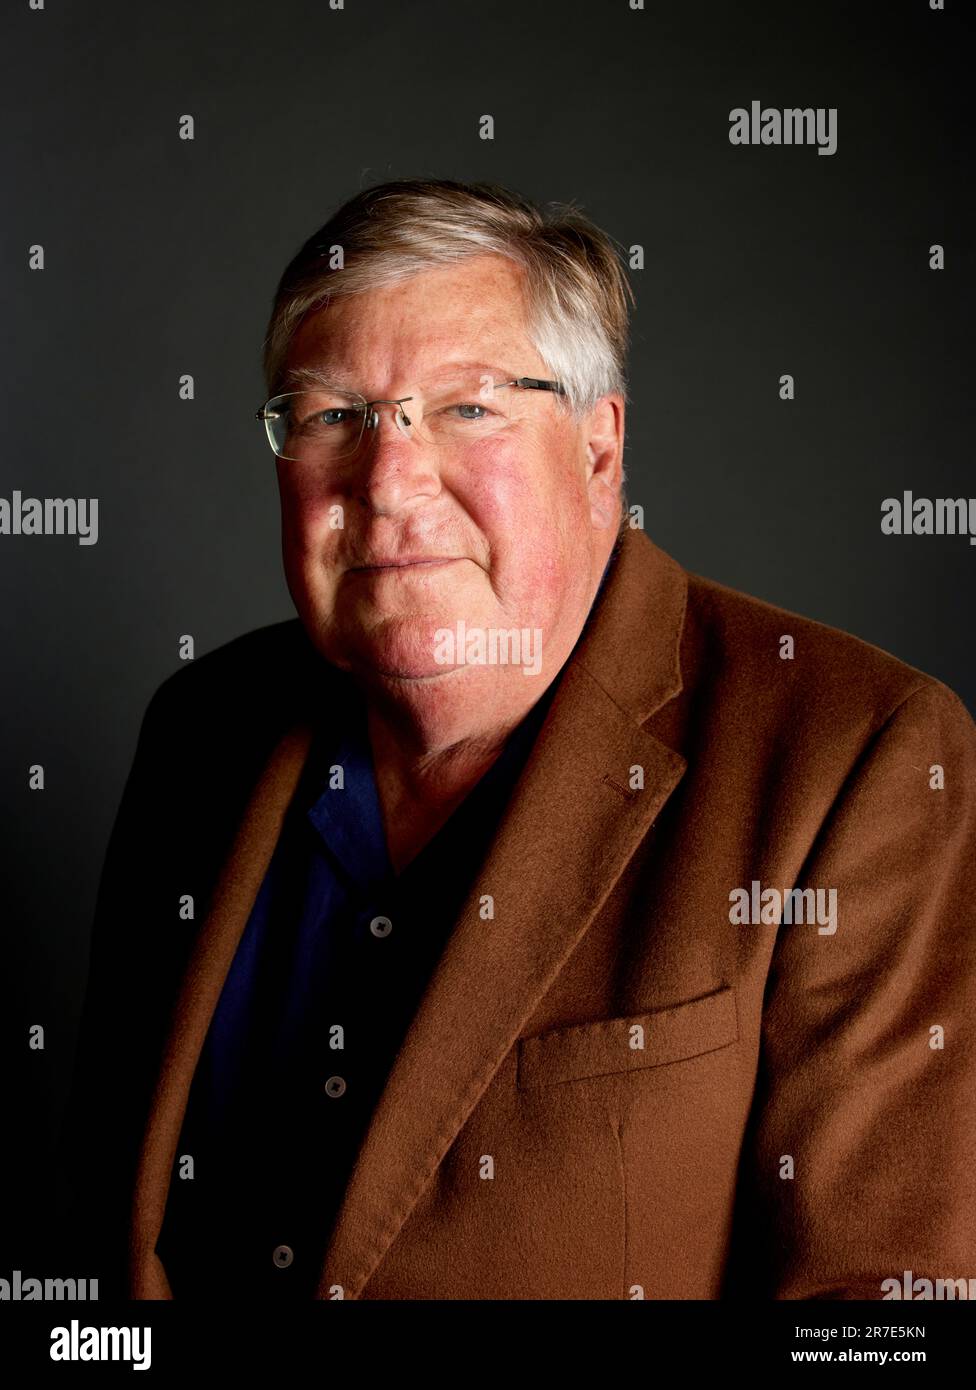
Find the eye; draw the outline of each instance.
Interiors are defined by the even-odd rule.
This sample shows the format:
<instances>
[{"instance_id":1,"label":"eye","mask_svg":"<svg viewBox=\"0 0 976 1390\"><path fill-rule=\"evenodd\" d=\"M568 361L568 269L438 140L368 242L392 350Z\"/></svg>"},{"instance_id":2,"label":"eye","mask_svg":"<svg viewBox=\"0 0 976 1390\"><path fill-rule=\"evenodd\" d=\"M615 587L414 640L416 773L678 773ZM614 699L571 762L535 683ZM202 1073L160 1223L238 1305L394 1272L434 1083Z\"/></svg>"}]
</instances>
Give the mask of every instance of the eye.
<instances>
[{"instance_id":1,"label":"eye","mask_svg":"<svg viewBox=\"0 0 976 1390\"><path fill-rule=\"evenodd\" d=\"M295 423L299 429L313 429L323 426L334 426L344 424L347 418L352 416L354 412L345 408L337 407L313 412L303 417L296 418Z\"/></svg>"},{"instance_id":2,"label":"eye","mask_svg":"<svg viewBox=\"0 0 976 1390\"><path fill-rule=\"evenodd\" d=\"M460 412L473 411L478 411L483 412L479 415L467 414L462 413L459 419L475 422L485 419L491 412L484 405L468 402L470 403L461 403L448 407L448 410L455 410Z\"/></svg>"}]
</instances>

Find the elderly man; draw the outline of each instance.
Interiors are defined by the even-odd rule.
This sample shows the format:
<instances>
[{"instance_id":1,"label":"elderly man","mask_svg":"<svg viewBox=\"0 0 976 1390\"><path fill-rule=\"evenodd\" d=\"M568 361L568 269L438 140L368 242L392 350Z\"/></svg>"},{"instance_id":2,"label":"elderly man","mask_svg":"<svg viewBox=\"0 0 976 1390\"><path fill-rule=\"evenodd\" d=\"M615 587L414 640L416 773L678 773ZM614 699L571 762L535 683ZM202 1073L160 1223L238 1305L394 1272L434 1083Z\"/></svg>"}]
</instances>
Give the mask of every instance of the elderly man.
<instances>
[{"instance_id":1,"label":"elderly man","mask_svg":"<svg viewBox=\"0 0 976 1390\"><path fill-rule=\"evenodd\" d=\"M258 413L277 461L286 574L299 619L246 635L167 680L150 703L103 874L73 1106L74 1178L105 1277L137 1298L397 1299L884 1298L887 1280L976 1273L970 1173L974 1141L973 985L976 728L947 687L857 639L687 573L642 533L622 497L628 285L611 240L574 209L540 209L496 186L418 180L385 184L354 197L301 250L282 276L265 345L268 400Z\"/></svg>"}]
</instances>

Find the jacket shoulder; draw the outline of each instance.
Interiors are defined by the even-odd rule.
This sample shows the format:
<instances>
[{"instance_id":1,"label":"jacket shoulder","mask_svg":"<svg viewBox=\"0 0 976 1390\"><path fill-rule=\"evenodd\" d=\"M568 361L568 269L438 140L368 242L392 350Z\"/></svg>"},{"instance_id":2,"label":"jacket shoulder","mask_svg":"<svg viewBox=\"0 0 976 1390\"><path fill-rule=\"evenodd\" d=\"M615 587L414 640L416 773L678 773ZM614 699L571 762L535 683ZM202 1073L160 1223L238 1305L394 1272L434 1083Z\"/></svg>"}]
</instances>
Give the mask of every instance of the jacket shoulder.
<instances>
[{"instance_id":1,"label":"jacket shoulder","mask_svg":"<svg viewBox=\"0 0 976 1390\"><path fill-rule=\"evenodd\" d=\"M724 681L752 690L772 686L787 696L787 706L835 710L841 715L856 711L873 722L883 722L903 703L922 691L967 713L957 694L937 678L913 666L884 649L850 633L688 571L688 598L684 638L690 662L713 672L720 670Z\"/></svg>"},{"instance_id":2,"label":"jacket shoulder","mask_svg":"<svg viewBox=\"0 0 976 1390\"><path fill-rule=\"evenodd\" d=\"M302 696L311 681L326 679L328 667L313 647L298 617L251 630L182 665L157 687L148 706L154 714L203 713L212 708L230 719L238 709L252 718L257 713L279 709L283 715L292 707L298 717Z\"/></svg>"}]
</instances>

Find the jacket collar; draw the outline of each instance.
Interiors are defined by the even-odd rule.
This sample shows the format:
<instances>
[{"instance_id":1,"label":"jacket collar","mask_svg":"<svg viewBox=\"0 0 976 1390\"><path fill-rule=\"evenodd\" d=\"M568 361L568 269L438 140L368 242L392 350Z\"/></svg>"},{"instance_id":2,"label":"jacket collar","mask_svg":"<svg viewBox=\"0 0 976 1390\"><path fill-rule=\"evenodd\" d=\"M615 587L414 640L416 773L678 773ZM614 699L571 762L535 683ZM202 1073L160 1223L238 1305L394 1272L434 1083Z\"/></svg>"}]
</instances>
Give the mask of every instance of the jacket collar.
<instances>
[{"instance_id":1,"label":"jacket collar","mask_svg":"<svg viewBox=\"0 0 976 1390\"><path fill-rule=\"evenodd\" d=\"M641 726L681 690L679 651L687 594L687 575L640 531L626 531L580 637L559 678L559 686L519 780L401 1046L362 1142L325 1255L317 1297L358 1297L400 1230L464 1123L685 771L685 758ZM137 1171L130 1227L130 1291L133 1298L170 1296L161 1262L155 1252L191 1082L221 989L273 852L311 745L313 726L305 719L282 739L260 777L198 936L177 1001L145 1132ZM485 932L479 909L485 892L495 899L492 932ZM643 789L630 787L634 765L643 768Z\"/></svg>"}]
</instances>

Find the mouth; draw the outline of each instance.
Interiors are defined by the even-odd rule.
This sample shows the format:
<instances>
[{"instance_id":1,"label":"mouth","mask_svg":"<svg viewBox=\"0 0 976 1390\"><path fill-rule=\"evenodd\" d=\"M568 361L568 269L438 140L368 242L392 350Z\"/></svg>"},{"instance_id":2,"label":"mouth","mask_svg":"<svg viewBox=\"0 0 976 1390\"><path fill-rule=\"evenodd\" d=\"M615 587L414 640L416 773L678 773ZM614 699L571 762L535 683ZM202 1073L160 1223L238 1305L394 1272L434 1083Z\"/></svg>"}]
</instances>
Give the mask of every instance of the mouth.
<instances>
[{"instance_id":1,"label":"mouth","mask_svg":"<svg viewBox=\"0 0 976 1390\"><path fill-rule=\"evenodd\" d=\"M393 571L420 569L427 570L443 567L455 563L461 557L419 557L415 558L399 559L373 565L352 567L352 571L366 574Z\"/></svg>"}]
</instances>

